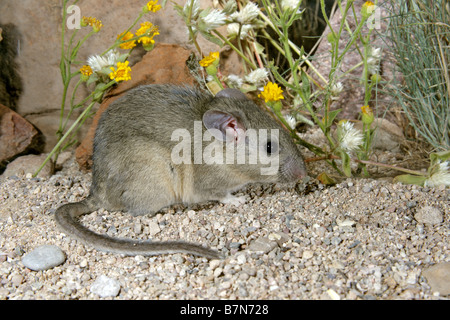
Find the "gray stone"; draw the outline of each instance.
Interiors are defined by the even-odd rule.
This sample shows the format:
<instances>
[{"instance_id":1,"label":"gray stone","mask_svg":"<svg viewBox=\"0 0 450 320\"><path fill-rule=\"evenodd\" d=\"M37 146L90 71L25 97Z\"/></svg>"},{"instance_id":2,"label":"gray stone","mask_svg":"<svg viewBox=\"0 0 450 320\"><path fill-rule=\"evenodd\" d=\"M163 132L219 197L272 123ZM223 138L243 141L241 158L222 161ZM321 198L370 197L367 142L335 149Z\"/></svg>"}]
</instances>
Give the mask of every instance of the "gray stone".
<instances>
[{"instance_id":1,"label":"gray stone","mask_svg":"<svg viewBox=\"0 0 450 320\"><path fill-rule=\"evenodd\" d=\"M273 241L266 237L260 237L254 241L250 244L248 250L256 252L267 253L274 249L276 246L277 248L277 242Z\"/></svg>"},{"instance_id":2,"label":"gray stone","mask_svg":"<svg viewBox=\"0 0 450 320\"><path fill-rule=\"evenodd\" d=\"M108 297L114 297L118 295L120 290L120 283L116 280L108 277L104 275L101 275L101 276L97 278L93 284L90 289L91 292L98 295L103 298Z\"/></svg>"},{"instance_id":3,"label":"gray stone","mask_svg":"<svg viewBox=\"0 0 450 320\"><path fill-rule=\"evenodd\" d=\"M22 259L22 263L28 268L35 271L44 270L50 269L61 264L65 261L66 257L63 251L58 247L54 245L43 245L38 247L29 253L25 255Z\"/></svg>"},{"instance_id":4,"label":"gray stone","mask_svg":"<svg viewBox=\"0 0 450 320\"><path fill-rule=\"evenodd\" d=\"M432 225L441 223L443 220L443 216L442 212L438 209L434 207L430 206L425 206L421 208L420 208L415 215L415 218L418 222L426 224L430 224Z\"/></svg>"},{"instance_id":5,"label":"gray stone","mask_svg":"<svg viewBox=\"0 0 450 320\"><path fill-rule=\"evenodd\" d=\"M435 265L423 271L423 275L427 280L431 288L434 292L438 292L442 295L450 295L450 262L443 262Z\"/></svg>"}]
</instances>

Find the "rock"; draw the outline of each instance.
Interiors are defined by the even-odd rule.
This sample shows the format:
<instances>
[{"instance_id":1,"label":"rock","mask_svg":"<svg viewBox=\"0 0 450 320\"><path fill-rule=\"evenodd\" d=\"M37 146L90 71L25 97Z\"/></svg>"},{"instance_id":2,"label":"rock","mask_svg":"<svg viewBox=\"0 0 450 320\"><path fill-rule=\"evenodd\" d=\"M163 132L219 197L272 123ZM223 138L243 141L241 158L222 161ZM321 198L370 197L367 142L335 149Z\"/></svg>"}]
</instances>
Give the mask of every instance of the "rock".
<instances>
[{"instance_id":1,"label":"rock","mask_svg":"<svg viewBox=\"0 0 450 320\"><path fill-rule=\"evenodd\" d=\"M120 283L116 280L108 277L104 275L101 275L101 276L97 278L93 284L90 289L91 292L98 295L103 298L110 297L114 297L118 295L120 290Z\"/></svg>"},{"instance_id":2,"label":"rock","mask_svg":"<svg viewBox=\"0 0 450 320\"><path fill-rule=\"evenodd\" d=\"M6 107L0 104L0 165L5 165L7 161L21 154L31 151L39 151L42 149L41 136L35 127L17 113Z\"/></svg>"},{"instance_id":3,"label":"rock","mask_svg":"<svg viewBox=\"0 0 450 320\"><path fill-rule=\"evenodd\" d=\"M38 247L29 253L25 255L22 259L22 263L28 268L35 271L44 270L50 269L61 264L65 261L66 257L63 251L58 247L54 245L43 245Z\"/></svg>"},{"instance_id":4,"label":"rock","mask_svg":"<svg viewBox=\"0 0 450 320\"><path fill-rule=\"evenodd\" d=\"M395 124L391 122L386 119L379 118L375 118L371 126L372 129L376 129L372 142L372 147L379 150L386 151L394 152L399 152L402 141L405 141L405 137L401 128ZM355 128L362 130L362 122L358 120L355 124Z\"/></svg>"},{"instance_id":5,"label":"rock","mask_svg":"<svg viewBox=\"0 0 450 320\"><path fill-rule=\"evenodd\" d=\"M23 283L24 277L22 275L18 274L11 276L11 282L14 287L18 287L19 286Z\"/></svg>"},{"instance_id":6,"label":"rock","mask_svg":"<svg viewBox=\"0 0 450 320\"><path fill-rule=\"evenodd\" d=\"M41 155L28 155L17 158L13 162L9 163L4 172L3 175L5 177L17 176L30 174L34 174L37 170L42 164L46 158L48 154L43 154ZM46 164L40 172L39 171L38 177L50 177L52 173L52 166L50 161L46 163Z\"/></svg>"},{"instance_id":7,"label":"rock","mask_svg":"<svg viewBox=\"0 0 450 320\"><path fill-rule=\"evenodd\" d=\"M159 233L161 230L159 226L156 222L150 221L152 222L150 222L148 227L149 227L150 236L153 236Z\"/></svg>"},{"instance_id":8,"label":"rock","mask_svg":"<svg viewBox=\"0 0 450 320\"><path fill-rule=\"evenodd\" d=\"M427 280L431 288L434 292L438 292L442 295L450 295L450 262L443 262L436 264L429 268L424 270L422 274Z\"/></svg>"},{"instance_id":9,"label":"rock","mask_svg":"<svg viewBox=\"0 0 450 320\"><path fill-rule=\"evenodd\" d=\"M136 86L155 83L162 84L164 83L194 85L194 78L190 76L189 71L186 66L186 61L190 55L190 51L174 44L168 44L158 43L155 48L144 56L141 61L132 67L131 80L121 83L108 94L103 101L93 120L93 123L81 144L76 150L76 159L82 169L89 169L92 165L91 159L93 147L93 139L98 121L102 113L111 103Z\"/></svg>"},{"instance_id":10,"label":"rock","mask_svg":"<svg viewBox=\"0 0 450 320\"><path fill-rule=\"evenodd\" d=\"M418 222L426 224L430 224L432 225L441 223L443 220L443 216L442 212L438 209L434 207L430 206L425 206L421 208L420 208L415 215L415 218Z\"/></svg>"},{"instance_id":11,"label":"rock","mask_svg":"<svg viewBox=\"0 0 450 320\"><path fill-rule=\"evenodd\" d=\"M276 246L277 248L277 242L273 241L266 237L260 237L251 243L248 248L249 251L265 253L267 253L274 249Z\"/></svg>"},{"instance_id":12,"label":"rock","mask_svg":"<svg viewBox=\"0 0 450 320\"><path fill-rule=\"evenodd\" d=\"M314 255L314 252L310 250L304 250L302 254L302 258L306 260L307 260L311 259Z\"/></svg>"}]
</instances>

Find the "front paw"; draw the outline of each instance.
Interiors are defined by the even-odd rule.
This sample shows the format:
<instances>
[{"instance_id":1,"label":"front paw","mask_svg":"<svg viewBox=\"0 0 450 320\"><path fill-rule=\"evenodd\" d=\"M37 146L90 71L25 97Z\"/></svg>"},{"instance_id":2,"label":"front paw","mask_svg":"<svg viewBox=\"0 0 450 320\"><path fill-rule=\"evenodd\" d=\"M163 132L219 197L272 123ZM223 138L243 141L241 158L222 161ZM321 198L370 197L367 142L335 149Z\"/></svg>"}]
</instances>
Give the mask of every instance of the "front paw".
<instances>
[{"instance_id":1,"label":"front paw","mask_svg":"<svg viewBox=\"0 0 450 320\"><path fill-rule=\"evenodd\" d=\"M239 197L233 196L229 194L229 195L220 201L224 204L231 204L235 206L239 206L245 203L246 201L246 200L245 196L241 196Z\"/></svg>"}]
</instances>

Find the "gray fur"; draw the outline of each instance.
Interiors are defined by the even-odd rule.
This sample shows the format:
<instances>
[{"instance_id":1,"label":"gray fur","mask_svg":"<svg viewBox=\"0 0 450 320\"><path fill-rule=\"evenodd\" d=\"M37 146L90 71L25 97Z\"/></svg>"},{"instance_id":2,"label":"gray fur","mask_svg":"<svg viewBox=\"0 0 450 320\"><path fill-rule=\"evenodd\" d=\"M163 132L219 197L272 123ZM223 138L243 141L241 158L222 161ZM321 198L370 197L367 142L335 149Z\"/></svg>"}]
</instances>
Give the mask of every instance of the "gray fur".
<instances>
[{"instance_id":1,"label":"gray fur","mask_svg":"<svg viewBox=\"0 0 450 320\"><path fill-rule=\"evenodd\" d=\"M76 218L81 215L103 208L110 211L126 211L133 215L154 214L163 208L176 203L195 203L210 200L215 200L227 203L239 204L239 199L231 196L230 193L251 182L294 182L307 174L301 154L289 135L277 122L252 102L239 96L233 97L228 95L215 98L208 94L194 89L167 85L149 85L136 88L114 103L103 113L99 122L94 141L93 164L93 179L89 197L81 202L63 205L56 212L56 221L64 232L91 245L100 250L129 255L149 255L178 252L183 252L213 258L221 256L215 251L201 246L183 242L165 242L157 243L115 239L94 233L81 225ZM280 160L281 164L277 174L267 176L261 175L261 164L193 164L176 164L172 161L171 151L180 141L170 141L174 129L185 128L194 136L194 121L200 121L213 112L228 114L232 119L236 119L238 127L258 129L279 129ZM212 142L203 141L203 149ZM207 129L203 126L203 132Z\"/></svg>"}]
</instances>

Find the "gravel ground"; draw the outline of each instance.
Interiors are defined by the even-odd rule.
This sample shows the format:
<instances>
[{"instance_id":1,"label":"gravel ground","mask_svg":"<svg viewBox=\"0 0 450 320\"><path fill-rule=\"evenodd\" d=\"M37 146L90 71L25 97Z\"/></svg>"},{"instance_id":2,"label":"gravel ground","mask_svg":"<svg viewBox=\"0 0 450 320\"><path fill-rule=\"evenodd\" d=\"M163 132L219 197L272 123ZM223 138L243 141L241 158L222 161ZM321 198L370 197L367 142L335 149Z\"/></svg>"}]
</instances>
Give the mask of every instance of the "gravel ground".
<instances>
[{"instance_id":1,"label":"gravel ground","mask_svg":"<svg viewBox=\"0 0 450 320\"><path fill-rule=\"evenodd\" d=\"M165 240L181 239L210 246L226 254L225 260L209 260L182 254L148 257L129 257L99 252L68 237L57 229L53 217L54 210L62 204L81 200L88 195L91 175L78 171L73 159L69 159L62 171L49 178L32 178L28 175L0 179L0 299L319 299L448 299L448 292L441 293L431 286L425 270L433 266L449 266L449 236L450 188L429 188L391 183L387 180L359 179L347 179L331 187L325 187L313 179L295 186L269 185L251 185L237 194L246 196L247 203L238 208L228 205L209 203L189 207L177 206L166 210L154 217L132 217L126 214L101 210L82 218L83 224L98 232L105 232L111 236L140 239ZM41 245L56 245L66 254L65 263L44 271L33 271L23 265L22 258ZM443 272L436 272L434 280L448 288L450 282L441 279Z\"/></svg>"}]
</instances>

